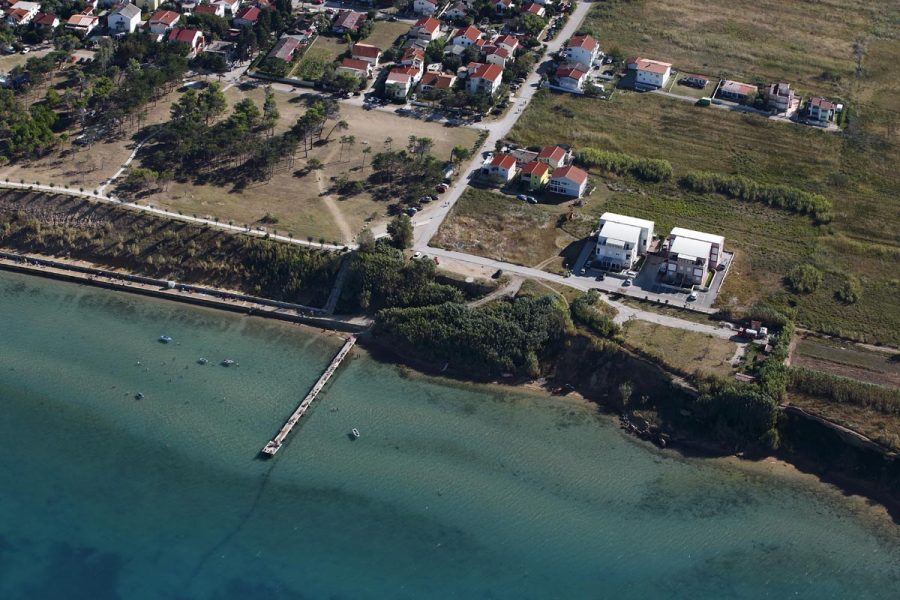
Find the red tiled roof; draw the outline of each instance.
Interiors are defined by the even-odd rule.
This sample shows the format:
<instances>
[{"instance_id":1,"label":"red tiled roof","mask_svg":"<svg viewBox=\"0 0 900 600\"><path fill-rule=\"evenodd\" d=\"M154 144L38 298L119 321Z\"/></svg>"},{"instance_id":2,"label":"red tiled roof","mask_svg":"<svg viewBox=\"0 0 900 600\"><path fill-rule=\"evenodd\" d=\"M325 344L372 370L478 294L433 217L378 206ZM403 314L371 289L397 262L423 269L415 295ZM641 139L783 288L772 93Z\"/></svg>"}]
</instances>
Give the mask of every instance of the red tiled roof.
<instances>
[{"instance_id":1,"label":"red tiled roof","mask_svg":"<svg viewBox=\"0 0 900 600\"><path fill-rule=\"evenodd\" d=\"M546 163L538 161L532 161L525 165L522 170L523 174L531 175L535 175L541 177L548 172L550 167Z\"/></svg>"},{"instance_id":2,"label":"red tiled roof","mask_svg":"<svg viewBox=\"0 0 900 600\"><path fill-rule=\"evenodd\" d=\"M650 72L660 74L664 73L671 68L672 64L649 59L641 58L637 58L635 61L637 70Z\"/></svg>"},{"instance_id":3,"label":"red tiled roof","mask_svg":"<svg viewBox=\"0 0 900 600\"><path fill-rule=\"evenodd\" d=\"M574 36L568 41L567 47L573 48L577 47L586 49L592 51L598 46L597 41L589 35L583 36Z\"/></svg>"},{"instance_id":4,"label":"red tiled roof","mask_svg":"<svg viewBox=\"0 0 900 600\"><path fill-rule=\"evenodd\" d=\"M505 35L497 38L494 43L498 45L505 45L514 48L518 47L519 41L515 36L509 35Z\"/></svg>"},{"instance_id":5,"label":"red tiled roof","mask_svg":"<svg viewBox=\"0 0 900 600\"><path fill-rule=\"evenodd\" d=\"M836 104L822 97L814 97L809 100L809 105L820 108L822 110L836 110Z\"/></svg>"},{"instance_id":6,"label":"red tiled roof","mask_svg":"<svg viewBox=\"0 0 900 600\"><path fill-rule=\"evenodd\" d=\"M453 34L452 38L462 37L474 41L481 37L481 31L475 27L469 26L465 28L460 28Z\"/></svg>"},{"instance_id":7,"label":"red tiled roof","mask_svg":"<svg viewBox=\"0 0 900 600\"><path fill-rule=\"evenodd\" d=\"M437 30L440 26L440 21L431 17L425 17L420 19L414 24L413 28L419 28L423 29L429 33L432 33Z\"/></svg>"},{"instance_id":8,"label":"red tiled roof","mask_svg":"<svg viewBox=\"0 0 900 600\"><path fill-rule=\"evenodd\" d=\"M386 79L386 82L392 82L403 83L407 82L411 80L411 74L406 73L399 69L392 69L389 73Z\"/></svg>"},{"instance_id":9,"label":"red tiled roof","mask_svg":"<svg viewBox=\"0 0 900 600\"><path fill-rule=\"evenodd\" d=\"M350 10L346 10L339 13L334 22L334 26L354 30L358 29L360 21L364 20L366 16L365 14Z\"/></svg>"},{"instance_id":10,"label":"red tiled roof","mask_svg":"<svg viewBox=\"0 0 900 600\"><path fill-rule=\"evenodd\" d=\"M150 19L150 23L161 23L170 26L179 20L180 14L174 11L162 10L153 14Z\"/></svg>"},{"instance_id":11,"label":"red tiled roof","mask_svg":"<svg viewBox=\"0 0 900 600\"><path fill-rule=\"evenodd\" d=\"M46 26L52 26L57 19L57 16L51 13L39 13L34 17L34 22L39 25Z\"/></svg>"},{"instance_id":12,"label":"red tiled roof","mask_svg":"<svg viewBox=\"0 0 900 600\"><path fill-rule=\"evenodd\" d=\"M516 165L516 161L515 157L509 154L499 154L494 156L491 162L491 166L498 167L508 170L512 168Z\"/></svg>"},{"instance_id":13,"label":"red tiled roof","mask_svg":"<svg viewBox=\"0 0 900 600\"><path fill-rule=\"evenodd\" d=\"M566 155L566 150L559 146L546 146L541 148L541 149L537 156L538 159L545 159L557 161L562 160Z\"/></svg>"},{"instance_id":14,"label":"red tiled roof","mask_svg":"<svg viewBox=\"0 0 900 600\"><path fill-rule=\"evenodd\" d=\"M721 85L720 90L727 93L748 96L757 92L757 87L755 86L736 81L726 80Z\"/></svg>"},{"instance_id":15,"label":"red tiled roof","mask_svg":"<svg viewBox=\"0 0 900 600\"><path fill-rule=\"evenodd\" d=\"M555 168L552 174L552 178L556 179L561 178L565 178L571 180L580 185L586 181L588 177L587 173L579 168L574 166L569 166L565 167Z\"/></svg>"},{"instance_id":16,"label":"red tiled roof","mask_svg":"<svg viewBox=\"0 0 900 600\"><path fill-rule=\"evenodd\" d=\"M213 5L205 4L196 7L193 12L199 14L210 14L217 15L220 10L218 5Z\"/></svg>"},{"instance_id":17,"label":"red tiled roof","mask_svg":"<svg viewBox=\"0 0 900 600\"><path fill-rule=\"evenodd\" d=\"M535 3L530 3L524 12L538 15L545 11L544 10L543 7Z\"/></svg>"},{"instance_id":18,"label":"red tiled roof","mask_svg":"<svg viewBox=\"0 0 900 600\"><path fill-rule=\"evenodd\" d=\"M169 34L167 41L184 43L192 45L198 34L202 36L202 32L196 29L180 28L174 28Z\"/></svg>"},{"instance_id":19,"label":"red tiled roof","mask_svg":"<svg viewBox=\"0 0 900 600\"><path fill-rule=\"evenodd\" d=\"M575 67L559 67L556 72L556 77L559 78L566 77L570 77L576 79L580 79L587 74L582 70Z\"/></svg>"},{"instance_id":20,"label":"red tiled roof","mask_svg":"<svg viewBox=\"0 0 900 600\"><path fill-rule=\"evenodd\" d=\"M440 89L449 89L452 85L456 77L444 73L428 72L423 77L420 84L424 86L429 86Z\"/></svg>"},{"instance_id":21,"label":"red tiled roof","mask_svg":"<svg viewBox=\"0 0 900 600\"><path fill-rule=\"evenodd\" d=\"M406 49L403 54L402 60L421 59L420 60L424 59L425 54L423 49L413 46Z\"/></svg>"},{"instance_id":22,"label":"red tiled roof","mask_svg":"<svg viewBox=\"0 0 900 600\"><path fill-rule=\"evenodd\" d=\"M352 69L362 71L368 71L371 64L363 60L351 58L344 58L341 63L341 66Z\"/></svg>"},{"instance_id":23,"label":"red tiled roof","mask_svg":"<svg viewBox=\"0 0 900 600\"><path fill-rule=\"evenodd\" d=\"M495 81L501 77L502 77L503 70L499 66L492 64L483 64L477 68L473 74L473 77L486 79L491 81Z\"/></svg>"},{"instance_id":24,"label":"red tiled roof","mask_svg":"<svg viewBox=\"0 0 900 600\"><path fill-rule=\"evenodd\" d=\"M237 11L239 12L235 15L235 19L240 19L252 22L256 22L259 17L260 9L254 6L249 6Z\"/></svg>"},{"instance_id":25,"label":"red tiled roof","mask_svg":"<svg viewBox=\"0 0 900 600\"><path fill-rule=\"evenodd\" d=\"M496 55L501 57L505 59L509 57L510 54L508 50L505 48L497 46L486 46L482 49L486 55Z\"/></svg>"},{"instance_id":26,"label":"red tiled roof","mask_svg":"<svg viewBox=\"0 0 900 600\"><path fill-rule=\"evenodd\" d=\"M403 67L396 67L391 69L390 73L403 73L412 77L419 75L420 71L419 67L411 66L407 66Z\"/></svg>"},{"instance_id":27,"label":"red tiled roof","mask_svg":"<svg viewBox=\"0 0 900 600\"><path fill-rule=\"evenodd\" d=\"M376 58L382 54L381 50L374 46L367 44L357 43L352 46L352 50L351 52L353 56L363 56L369 58Z\"/></svg>"}]
</instances>

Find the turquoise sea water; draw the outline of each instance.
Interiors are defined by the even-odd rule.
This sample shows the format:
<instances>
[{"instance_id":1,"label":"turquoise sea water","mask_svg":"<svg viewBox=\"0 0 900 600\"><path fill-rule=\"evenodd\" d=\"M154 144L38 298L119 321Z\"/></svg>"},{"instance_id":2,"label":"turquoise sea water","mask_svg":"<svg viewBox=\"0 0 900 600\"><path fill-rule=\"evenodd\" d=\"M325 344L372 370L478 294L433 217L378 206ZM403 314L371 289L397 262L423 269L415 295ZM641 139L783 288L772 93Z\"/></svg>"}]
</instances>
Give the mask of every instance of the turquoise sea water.
<instances>
[{"instance_id":1,"label":"turquoise sea water","mask_svg":"<svg viewBox=\"0 0 900 600\"><path fill-rule=\"evenodd\" d=\"M376 362L360 352L342 369L275 459L263 462L255 457L329 361L341 340L295 327L112 292L0 273L0 598L757 598L896 598L900 583L900 538L896 526L864 516L825 487L656 451L626 436L587 407L553 399L404 375L397 367ZM363 433L354 443L345 435L354 426ZM226 357L240 362L235 368L217 366ZM175 338L168 346L155 341L163 333Z\"/></svg>"}]
</instances>

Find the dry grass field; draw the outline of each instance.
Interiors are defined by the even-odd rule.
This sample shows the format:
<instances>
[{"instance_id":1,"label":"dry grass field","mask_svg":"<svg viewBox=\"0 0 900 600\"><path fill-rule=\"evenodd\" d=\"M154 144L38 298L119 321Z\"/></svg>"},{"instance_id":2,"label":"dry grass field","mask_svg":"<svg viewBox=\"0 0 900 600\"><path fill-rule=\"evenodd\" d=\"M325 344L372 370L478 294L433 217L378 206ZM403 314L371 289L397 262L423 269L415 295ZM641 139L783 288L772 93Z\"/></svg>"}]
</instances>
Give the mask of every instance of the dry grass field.
<instances>
[{"instance_id":1,"label":"dry grass field","mask_svg":"<svg viewBox=\"0 0 900 600\"><path fill-rule=\"evenodd\" d=\"M792 365L875 384L891 387L900 388L900 362L893 360L891 354L873 351L869 349L837 340L806 336L799 340L791 357Z\"/></svg>"},{"instance_id":2,"label":"dry grass field","mask_svg":"<svg viewBox=\"0 0 900 600\"><path fill-rule=\"evenodd\" d=\"M780 0L609 0L595 5L584 27L597 34L605 49L617 47L626 55L636 54L672 63L680 69L716 75L723 75L752 83L759 80L789 80L803 92L843 95L849 92L856 64L855 45L875 38L896 36L897 4L878 0L816 0L812 2L787 2Z\"/></svg>"},{"instance_id":3,"label":"dry grass field","mask_svg":"<svg viewBox=\"0 0 900 600\"><path fill-rule=\"evenodd\" d=\"M363 43L373 45L383 50L390 48L400 35L405 35L409 30L409 24L399 21L394 22L386 21L379 21L375 23L372 33L361 42Z\"/></svg>"},{"instance_id":4,"label":"dry grass field","mask_svg":"<svg viewBox=\"0 0 900 600\"><path fill-rule=\"evenodd\" d=\"M374 154L387 148L386 140L393 138L393 148L405 147L409 134L434 139L433 154L447 160L454 145L473 146L478 132L467 128L448 128L436 123L400 117L386 111L368 110L342 103L340 118L348 123L347 131L336 129L325 142L312 149L308 158L316 158L324 164L320 172L305 173L307 157L300 151L292 166L287 163L269 180L235 191L228 187L175 182L143 201L189 214L203 215L291 234L298 238L349 244L367 223L386 216L386 203L374 201L366 192L347 198L341 198L327 194L334 178L345 176L351 179L363 179L370 171L365 167ZM306 99L299 94L276 91L280 115L276 133L286 131L306 110ZM258 87L245 90L233 86L225 92L231 106L247 96L262 107L264 90ZM339 139L343 135L352 135L356 142L341 149ZM373 152L365 157L362 150L369 146Z\"/></svg>"},{"instance_id":5,"label":"dry grass field","mask_svg":"<svg viewBox=\"0 0 900 600\"><path fill-rule=\"evenodd\" d=\"M625 344L652 356L661 363L680 372L690 374L698 372L726 377L734 372L731 362L738 346L733 342L699 333L676 329L644 321L630 320L623 328Z\"/></svg>"}]
</instances>

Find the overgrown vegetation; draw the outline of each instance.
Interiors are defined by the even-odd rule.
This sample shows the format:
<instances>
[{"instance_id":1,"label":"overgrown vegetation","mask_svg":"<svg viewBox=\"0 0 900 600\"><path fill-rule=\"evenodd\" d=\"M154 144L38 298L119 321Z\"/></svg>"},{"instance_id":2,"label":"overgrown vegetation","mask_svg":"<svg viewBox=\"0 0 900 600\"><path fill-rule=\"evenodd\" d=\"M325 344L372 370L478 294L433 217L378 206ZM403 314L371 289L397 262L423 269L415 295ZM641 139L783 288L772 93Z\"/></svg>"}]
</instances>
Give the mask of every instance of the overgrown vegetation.
<instances>
[{"instance_id":1,"label":"overgrown vegetation","mask_svg":"<svg viewBox=\"0 0 900 600\"><path fill-rule=\"evenodd\" d=\"M375 333L403 346L415 349L417 355L427 360L450 363L455 370L483 376L497 376L503 373L524 374L537 378L542 372L541 361L558 352L572 326L565 306L558 297L549 295L539 298L518 298L511 300L491 303L474 309L458 303L451 303L415 308L389 308L378 313Z\"/></svg>"},{"instance_id":2,"label":"overgrown vegetation","mask_svg":"<svg viewBox=\"0 0 900 600\"><path fill-rule=\"evenodd\" d=\"M821 272L813 266L809 264L800 264L793 268L786 276L786 280L791 289L798 293L805 294L813 292L821 285L823 277Z\"/></svg>"},{"instance_id":3,"label":"overgrown vegetation","mask_svg":"<svg viewBox=\"0 0 900 600\"><path fill-rule=\"evenodd\" d=\"M0 196L0 245L22 251L70 257L108 267L122 267L137 273L167 279L225 287L284 301L321 304L325 301L339 263L337 254L257 238L228 234L208 228L134 213L108 205L99 205L65 196L55 197L25 192L6 192Z\"/></svg>"},{"instance_id":4,"label":"overgrown vegetation","mask_svg":"<svg viewBox=\"0 0 900 600\"><path fill-rule=\"evenodd\" d=\"M615 310L602 300L598 291L591 290L574 299L569 306L572 317L575 322L585 326L591 331L602 338L619 338L622 329L613 321Z\"/></svg>"},{"instance_id":5,"label":"overgrown vegetation","mask_svg":"<svg viewBox=\"0 0 900 600\"><path fill-rule=\"evenodd\" d=\"M672 166L668 161L659 159L639 158L624 153L601 150L593 148L578 149L575 156L576 162L588 168L598 168L609 173L620 175L631 174L641 180L651 182L659 182L671 179L673 172Z\"/></svg>"},{"instance_id":6,"label":"overgrown vegetation","mask_svg":"<svg viewBox=\"0 0 900 600\"><path fill-rule=\"evenodd\" d=\"M886 415L900 416L900 390L885 387L873 384L869 384L817 371L795 367L790 369L789 391L806 394L839 403L846 403L875 410Z\"/></svg>"},{"instance_id":7,"label":"overgrown vegetation","mask_svg":"<svg viewBox=\"0 0 900 600\"><path fill-rule=\"evenodd\" d=\"M740 175L728 175L717 173L694 171L681 178L679 183L687 190L698 193L716 192L738 200L766 203L767 205L813 216L818 222L827 223L832 219L832 205L828 199L818 194L811 193L786 185L770 185L760 184L750 178Z\"/></svg>"},{"instance_id":8,"label":"overgrown vegetation","mask_svg":"<svg viewBox=\"0 0 900 600\"><path fill-rule=\"evenodd\" d=\"M380 240L369 249L361 249L350 258L349 270L343 287L339 308L343 312L363 311L374 312L385 307L417 307L450 302L460 303L465 299L459 290L451 286L435 282L435 263L431 260L415 260L407 261L402 252L392 247L385 240Z\"/></svg>"}]
</instances>

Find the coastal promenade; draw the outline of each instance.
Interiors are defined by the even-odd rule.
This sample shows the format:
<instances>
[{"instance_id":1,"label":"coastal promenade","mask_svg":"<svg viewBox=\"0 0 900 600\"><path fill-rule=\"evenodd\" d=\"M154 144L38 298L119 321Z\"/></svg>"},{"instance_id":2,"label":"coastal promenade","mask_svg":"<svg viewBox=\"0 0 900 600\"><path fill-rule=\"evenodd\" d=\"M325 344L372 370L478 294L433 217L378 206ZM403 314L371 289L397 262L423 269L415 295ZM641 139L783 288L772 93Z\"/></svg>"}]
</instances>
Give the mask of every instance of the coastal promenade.
<instances>
[{"instance_id":1,"label":"coastal promenade","mask_svg":"<svg viewBox=\"0 0 900 600\"><path fill-rule=\"evenodd\" d=\"M82 265L71 262L4 251L0 251L0 269L123 291L250 315L300 323L316 327L355 333L366 330L372 324L369 319L362 317L332 316L319 308L261 298L230 290L179 283Z\"/></svg>"},{"instance_id":2,"label":"coastal promenade","mask_svg":"<svg viewBox=\"0 0 900 600\"><path fill-rule=\"evenodd\" d=\"M357 338L351 335L333 359L327 368L310 391L287 420L279 432L260 452L265 456L274 456L281 447L293 428L328 382L356 343Z\"/></svg>"}]
</instances>

